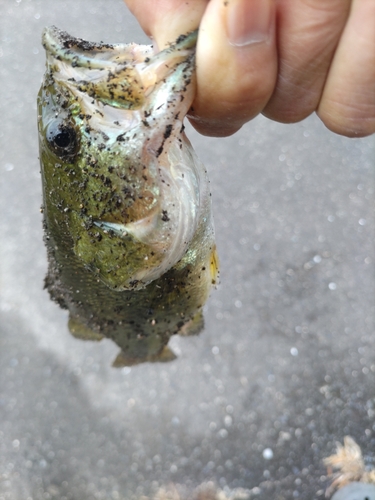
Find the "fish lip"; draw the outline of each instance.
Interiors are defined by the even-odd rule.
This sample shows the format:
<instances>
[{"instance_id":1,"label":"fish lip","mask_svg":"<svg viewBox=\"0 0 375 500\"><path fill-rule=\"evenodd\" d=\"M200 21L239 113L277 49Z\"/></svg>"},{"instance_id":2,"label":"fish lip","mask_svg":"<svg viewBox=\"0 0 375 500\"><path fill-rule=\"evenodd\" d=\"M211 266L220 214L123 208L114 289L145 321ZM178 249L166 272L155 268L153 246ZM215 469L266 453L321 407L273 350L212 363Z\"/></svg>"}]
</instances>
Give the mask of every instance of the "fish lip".
<instances>
[{"instance_id":1,"label":"fish lip","mask_svg":"<svg viewBox=\"0 0 375 500\"><path fill-rule=\"evenodd\" d=\"M154 60L159 58L162 58L171 53L174 54L177 52L186 50L195 49L198 37L198 30L194 30L184 34L180 35L175 42L171 43L168 47L154 55L152 58Z\"/></svg>"},{"instance_id":2,"label":"fish lip","mask_svg":"<svg viewBox=\"0 0 375 500\"><path fill-rule=\"evenodd\" d=\"M158 75L158 81L160 81L176 70L176 68L185 63L191 68L194 66L195 51L198 35L198 30L195 30L179 36L176 41L166 48L156 54L152 55L145 60L145 66L140 68L140 74L146 73L154 70Z\"/></svg>"},{"instance_id":3,"label":"fish lip","mask_svg":"<svg viewBox=\"0 0 375 500\"><path fill-rule=\"evenodd\" d=\"M105 61L101 59L96 60L91 57L84 56L85 52L89 53L95 51L100 51L106 49L114 49L116 45L91 42L78 38L73 37L66 32L54 26L44 28L42 35L42 44L46 51L51 54L57 59L72 63L76 66L85 67L89 67L93 69L106 67L110 68L114 63L111 61ZM83 52L78 56L74 49L79 49Z\"/></svg>"},{"instance_id":4,"label":"fish lip","mask_svg":"<svg viewBox=\"0 0 375 500\"><path fill-rule=\"evenodd\" d=\"M43 46L48 46L52 51L57 44L64 45L64 48L68 49L74 46L86 51L91 50L105 48L114 48L117 44L110 44L99 42L90 42L83 39L72 36L65 31L60 29L53 25L50 26L43 29L42 40ZM168 47L159 53L166 51L187 49L194 48L196 44L198 36L198 30L193 30L185 34L180 35L175 42L171 43ZM52 44L54 41L54 47Z\"/></svg>"},{"instance_id":5,"label":"fish lip","mask_svg":"<svg viewBox=\"0 0 375 500\"><path fill-rule=\"evenodd\" d=\"M80 38L73 37L66 32L53 25L44 29L42 35L42 44L46 51L50 53L58 59L68 61L79 67L89 67L93 69L113 66L113 61L106 61L102 59L96 59L89 56L90 52L97 51L113 50L117 48L122 49L129 46L131 44L113 44L90 42ZM198 36L198 29L179 36L175 42L165 49L150 57L144 57L150 65L158 62L162 62L176 56L177 52L190 51L195 48ZM81 52L78 57L76 52L77 48ZM127 61L124 65L135 62L131 61Z\"/></svg>"}]
</instances>

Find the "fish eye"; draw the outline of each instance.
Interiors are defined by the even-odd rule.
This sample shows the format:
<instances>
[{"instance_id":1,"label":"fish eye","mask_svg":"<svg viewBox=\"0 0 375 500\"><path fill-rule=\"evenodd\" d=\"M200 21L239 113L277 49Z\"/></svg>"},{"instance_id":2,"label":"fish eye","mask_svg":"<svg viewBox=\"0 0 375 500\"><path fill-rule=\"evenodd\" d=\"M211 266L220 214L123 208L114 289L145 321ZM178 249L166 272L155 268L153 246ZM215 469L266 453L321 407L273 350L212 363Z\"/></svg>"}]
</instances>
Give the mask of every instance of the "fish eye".
<instances>
[{"instance_id":1,"label":"fish eye","mask_svg":"<svg viewBox=\"0 0 375 500\"><path fill-rule=\"evenodd\" d=\"M46 136L48 143L54 152L61 158L66 158L68 159L74 157L78 150L79 144L78 136L76 131L72 124L59 120L51 122L47 127Z\"/></svg>"}]
</instances>

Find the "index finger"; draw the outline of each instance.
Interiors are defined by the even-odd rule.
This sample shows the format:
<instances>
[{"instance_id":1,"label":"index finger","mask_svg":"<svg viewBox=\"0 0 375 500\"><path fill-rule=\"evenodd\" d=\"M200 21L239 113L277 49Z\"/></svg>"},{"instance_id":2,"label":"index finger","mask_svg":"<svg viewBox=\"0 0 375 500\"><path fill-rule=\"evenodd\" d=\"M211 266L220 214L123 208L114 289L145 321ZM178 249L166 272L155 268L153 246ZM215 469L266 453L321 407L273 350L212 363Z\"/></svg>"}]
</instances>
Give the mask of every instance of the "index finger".
<instances>
[{"instance_id":1,"label":"index finger","mask_svg":"<svg viewBox=\"0 0 375 500\"><path fill-rule=\"evenodd\" d=\"M156 41L158 49L162 49L174 41L181 35L198 28L199 24L209 0L125 0L125 2L142 27L146 34Z\"/></svg>"}]
</instances>

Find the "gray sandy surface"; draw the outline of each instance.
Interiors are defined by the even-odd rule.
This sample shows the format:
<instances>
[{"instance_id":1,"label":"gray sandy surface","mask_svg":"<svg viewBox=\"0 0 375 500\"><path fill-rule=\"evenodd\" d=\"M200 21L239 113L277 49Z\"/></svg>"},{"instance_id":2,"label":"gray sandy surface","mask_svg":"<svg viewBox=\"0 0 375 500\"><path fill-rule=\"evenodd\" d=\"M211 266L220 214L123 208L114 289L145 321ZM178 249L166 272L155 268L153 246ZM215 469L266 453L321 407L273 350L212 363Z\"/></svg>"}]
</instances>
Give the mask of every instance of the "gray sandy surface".
<instances>
[{"instance_id":1,"label":"gray sandy surface","mask_svg":"<svg viewBox=\"0 0 375 500\"><path fill-rule=\"evenodd\" d=\"M146 364L131 368L115 369L110 366L119 349L107 339L99 343L77 341L67 331L67 313L51 302L42 284L47 265L40 214L41 195L36 126L36 96L44 69L44 52L39 41L44 26L53 24L85 39L110 42L148 41L120 0L1 0L0 5L1 144L0 151L0 264L1 268L0 343L0 500L43 500L139 499L144 495L151 498L161 488L175 483L186 495L207 480L231 496L233 491L252 499L321 499L329 482L322 459L335 451L335 443L348 434L360 444L367 464L375 460L374 241L374 137L354 140L333 135L314 116L296 125L277 124L259 117L228 139L209 139L190 131L189 135L211 178L218 249L221 261L221 284L205 306L205 329L199 337L173 338L171 344L179 359L168 364Z\"/></svg>"},{"instance_id":2,"label":"gray sandy surface","mask_svg":"<svg viewBox=\"0 0 375 500\"><path fill-rule=\"evenodd\" d=\"M353 482L344 487L335 493L331 500L371 500L375 499L375 485Z\"/></svg>"}]
</instances>

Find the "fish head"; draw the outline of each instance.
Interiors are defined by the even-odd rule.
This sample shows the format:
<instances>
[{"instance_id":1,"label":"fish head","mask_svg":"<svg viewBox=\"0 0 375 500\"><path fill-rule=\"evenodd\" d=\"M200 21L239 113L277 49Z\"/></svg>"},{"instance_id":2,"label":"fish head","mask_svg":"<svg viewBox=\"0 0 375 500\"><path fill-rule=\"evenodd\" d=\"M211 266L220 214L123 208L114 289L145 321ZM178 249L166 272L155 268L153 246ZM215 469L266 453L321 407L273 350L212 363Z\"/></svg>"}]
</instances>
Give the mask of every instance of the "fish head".
<instances>
[{"instance_id":1,"label":"fish head","mask_svg":"<svg viewBox=\"0 0 375 500\"><path fill-rule=\"evenodd\" d=\"M43 43L47 56L47 68L38 99L38 124L47 231L55 226L54 241L58 247L60 236L66 245L71 246L76 258L110 288L118 291L142 288L162 275L183 257L197 228L199 212L200 173L191 156L189 144L183 132L183 120L191 105L195 90L195 70L194 66L196 31L181 37L167 49L155 54L152 47L133 44L96 44L72 37L52 26L43 32Z\"/></svg>"}]
</instances>

